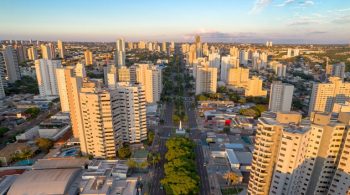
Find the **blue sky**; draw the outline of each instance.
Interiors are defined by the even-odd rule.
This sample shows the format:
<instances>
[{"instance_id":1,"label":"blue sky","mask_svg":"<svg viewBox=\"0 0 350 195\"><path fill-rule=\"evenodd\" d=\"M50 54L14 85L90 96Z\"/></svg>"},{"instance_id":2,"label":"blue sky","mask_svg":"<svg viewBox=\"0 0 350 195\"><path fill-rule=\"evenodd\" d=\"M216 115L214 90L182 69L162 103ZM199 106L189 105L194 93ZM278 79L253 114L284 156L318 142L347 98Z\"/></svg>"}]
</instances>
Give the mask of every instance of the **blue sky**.
<instances>
[{"instance_id":1,"label":"blue sky","mask_svg":"<svg viewBox=\"0 0 350 195\"><path fill-rule=\"evenodd\" d=\"M141 40L158 40L192 41L194 34L201 34L204 41L243 42L264 42L269 39L277 43L350 43L350 0L1 0L0 7L0 39L27 39L54 40L61 39L67 41L113 41L119 37L124 37L128 40L136 41Z\"/></svg>"}]
</instances>

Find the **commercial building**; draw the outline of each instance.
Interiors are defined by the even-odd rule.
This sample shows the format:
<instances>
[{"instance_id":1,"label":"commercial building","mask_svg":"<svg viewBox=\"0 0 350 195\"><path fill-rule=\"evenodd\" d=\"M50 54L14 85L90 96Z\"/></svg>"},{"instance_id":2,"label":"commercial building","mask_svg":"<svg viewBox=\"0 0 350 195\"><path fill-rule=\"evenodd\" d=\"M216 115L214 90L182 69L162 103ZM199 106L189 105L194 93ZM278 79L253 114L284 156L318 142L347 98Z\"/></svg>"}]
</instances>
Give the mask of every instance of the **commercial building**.
<instances>
[{"instance_id":1,"label":"commercial building","mask_svg":"<svg viewBox=\"0 0 350 195\"><path fill-rule=\"evenodd\" d=\"M54 60L40 59L35 61L35 63L36 75L39 88L40 96L52 96L59 95L58 90L57 80L56 73L56 69L61 67L62 65L60 60Z\"/></svg>"},{"instance_id":2,"label":"commercial building","mask_svg":"<svg viewBox=\"0 0 350 195\"><path fill-rule=\"evenodd\" d=\"M280 81L276 81L272 83L270 93L269 106L269 110L273 112L288 112L291 110L292 100L293 96L294 86L290 84L283 83Z\"/></svg>"}]
</instances>

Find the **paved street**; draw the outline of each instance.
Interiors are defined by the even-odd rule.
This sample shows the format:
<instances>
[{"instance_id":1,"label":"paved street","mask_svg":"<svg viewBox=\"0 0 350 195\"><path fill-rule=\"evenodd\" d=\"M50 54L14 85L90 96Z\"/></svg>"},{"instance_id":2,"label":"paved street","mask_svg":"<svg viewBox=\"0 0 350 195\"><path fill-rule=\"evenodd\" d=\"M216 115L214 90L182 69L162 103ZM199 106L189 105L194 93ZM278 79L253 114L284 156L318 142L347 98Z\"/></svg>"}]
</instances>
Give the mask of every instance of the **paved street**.
<instances>
[{"instance_id":1,"label":"paved street","mask_svg":"<svg viewBox=\"0 0 350 195\"><path fill-rule=\"evenodd\" d=\"M160 182L163 177L164 179L164 168L166 148L165 144L167 139L170 135L171 130L173 127L172 115L173 109L173 105L172 103L168 103L165 107L165 109L162 116L164 121L164 125L160 125L158 129L158 132L159 136L155 136L154 144L156 144L154 147L157 149L156 152L160 152L161 158L160 163L153 169L152 167L151 174L154 176L151 180L150 187L149 191L150 195L161 195L165 194L165 190L161 188Z\"/></svg>"}]
</instances>

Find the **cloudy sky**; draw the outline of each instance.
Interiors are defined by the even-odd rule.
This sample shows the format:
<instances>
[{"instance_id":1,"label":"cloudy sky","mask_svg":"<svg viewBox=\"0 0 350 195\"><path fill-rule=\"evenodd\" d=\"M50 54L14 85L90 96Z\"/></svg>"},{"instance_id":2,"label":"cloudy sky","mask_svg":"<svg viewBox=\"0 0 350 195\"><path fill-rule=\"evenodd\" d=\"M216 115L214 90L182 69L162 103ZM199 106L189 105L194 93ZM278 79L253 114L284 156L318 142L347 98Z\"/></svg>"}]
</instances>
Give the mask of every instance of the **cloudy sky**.
<instances>
[{"instance_id":1,"label":"cloudy sky","mask_svg":"<svg viewBox=\"0 0 350 195\"><path fill-rule=\"evenodd\" d=\"M350 43L350 0L32 0L1 0L0 9L0 39L27 39L54 40L61 39L67 41L112 41L119 37L124 37L128 40L136 41L141 40L157 40L192 41L194 34L201 34L203 41L238 42L264 42L271 40L276 43Z\"/></svg>"}]
</instances>

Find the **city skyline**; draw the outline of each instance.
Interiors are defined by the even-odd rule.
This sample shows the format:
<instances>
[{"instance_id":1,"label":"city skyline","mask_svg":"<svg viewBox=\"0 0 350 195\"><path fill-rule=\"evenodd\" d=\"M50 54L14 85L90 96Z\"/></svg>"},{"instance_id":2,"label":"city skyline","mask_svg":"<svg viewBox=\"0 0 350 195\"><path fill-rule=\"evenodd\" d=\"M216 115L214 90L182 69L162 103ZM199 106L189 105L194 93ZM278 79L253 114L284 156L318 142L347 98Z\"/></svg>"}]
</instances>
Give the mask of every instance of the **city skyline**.
<instances>
[{"instance_id":1,"label":"city skyline","mask_svg":"<svg viewBox=\"0 0 350 195\"><path fill-rule=\"evenodd\" d=\"M34 39L50 41L60 39L64 41L114 41L119 37L123 37L128 41L148 40L153 41L192 41L193 35L200 34L204 42L229 42L252 43L263 43L268 40L277 43L311 44L315 43L326 44L330 43L341 44L348 44L350 40L349 36L350 30L350 2L343 0L326 1L322 0L283 0L215 1L156 1L147 2L136 0L132 2L114 1L91 1L57 2L34 1L30 2L21 0L11 1L4 0L0 9L2 29L0 33L0 40L12 39L17 40ZM5 17L9 15L15 15L19 17Z\"/></svg>"}]
</instances>

